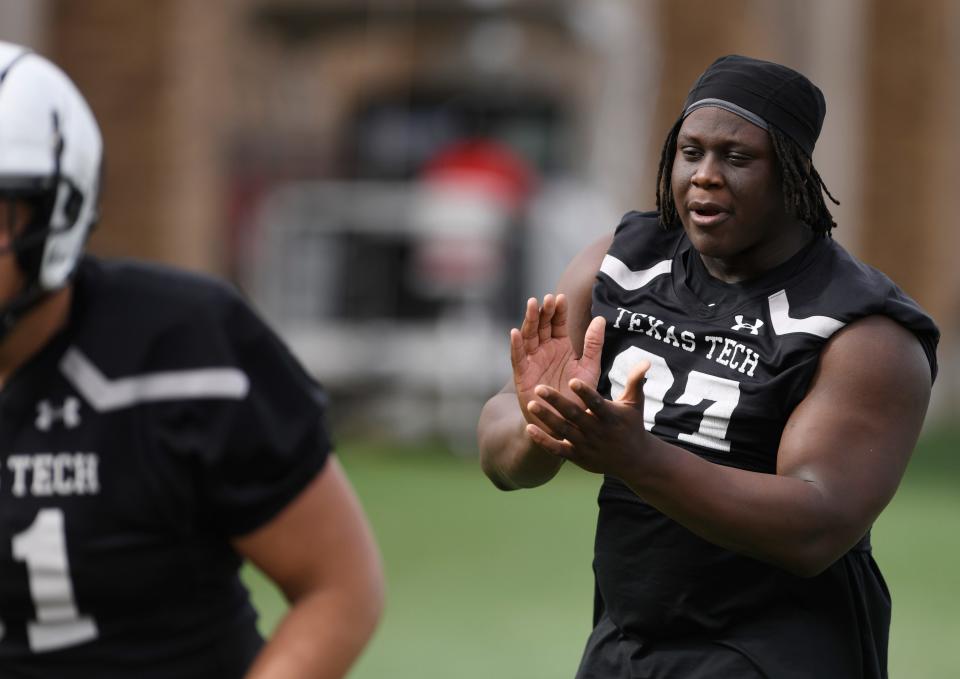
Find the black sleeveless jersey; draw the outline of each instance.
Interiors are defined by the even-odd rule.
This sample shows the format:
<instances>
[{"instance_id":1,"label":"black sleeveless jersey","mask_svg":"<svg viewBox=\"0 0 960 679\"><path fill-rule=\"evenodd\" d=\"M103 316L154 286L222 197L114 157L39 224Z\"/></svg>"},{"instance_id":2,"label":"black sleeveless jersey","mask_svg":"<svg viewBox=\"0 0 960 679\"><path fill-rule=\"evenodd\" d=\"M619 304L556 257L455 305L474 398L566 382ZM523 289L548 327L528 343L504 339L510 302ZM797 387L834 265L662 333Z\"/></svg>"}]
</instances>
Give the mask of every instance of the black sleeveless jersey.
<instances>
[{"instance_id":1,"label":"black sleeveless jersey","mask_svg":"<svg viewBox=\"0 0 960 679\"><path fill-rule=\"evenodd\" d=\"M806 393L824 345L835 331L861 317L884 313L915 333L936 373L935 351L939 333L932 320L882 273L857 261L832 239L817 239L783 264L751 281L729 285L711 278L681 229L666 231L658 227L656 213L629 213L620 224L593 287L593 314L607 318L599 389L609 398L620 395L630 369L644 358L651 363L644 388L644 419L647 430L714 463L765 473L775 473L778 444L787 419ZM868 537L821 575L807 580L708 543L645 503L616 478L606 477L600 491L594 567L597 587L597 626L579 676L727 677L718 667L698 674L684 648L694 653L722 647L761 671L754 675L731 669L730 676L811 677L885 677L889 596L871 555ZM619 653L630 669L611 675L595 669L610 661L610 653ZM628 652L601 647L626 640L634 644Z\"/></svg>"},{"instance_id":2,"label":"black sleeveless jersey","mask_svg":"<svg viewBox=\"0 0 960 679\"><path fill-rule=\"evenodd\" d=\"M230 288L205 278L156 266L85 259L79 266L68 325L9 380L0 394L0 676L69 679L75 677L201 678L242 676L263 642L256 629L256 617L237 572L241 561L228 542L265 524L295 497L322 468L330 446L322 423L323 395L283 345Z\"/></svg>"}]
</instances>

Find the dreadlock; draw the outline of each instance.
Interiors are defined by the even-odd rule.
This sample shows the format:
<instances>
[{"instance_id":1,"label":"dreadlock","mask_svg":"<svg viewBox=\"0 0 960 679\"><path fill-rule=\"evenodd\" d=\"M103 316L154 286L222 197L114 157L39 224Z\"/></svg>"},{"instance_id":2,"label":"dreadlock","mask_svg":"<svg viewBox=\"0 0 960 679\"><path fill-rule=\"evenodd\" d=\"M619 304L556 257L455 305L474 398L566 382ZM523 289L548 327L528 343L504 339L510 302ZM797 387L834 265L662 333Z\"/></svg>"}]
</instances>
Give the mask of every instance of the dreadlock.
<instances>
[{"instance_id":1,"label":"dreadlock","mask_svg":"<svg viewBox=\"0 0 960 679\"><path fill-rule=\"evenodd\" d=\"M672 193L672 183L671 179L673 163L675 158L678 134L683 120L681 116L674 124L668 134L662 149L657 175L656 207L660 226L664 229L670 229L680 226L680 221Z\"/></svg>"},{"instance_id":2,"label":"dreadlock","mask_svg":"<svg viewBox=\"0 0 960 679\"><path fill-rule=\"evenodd\" d=\"M839 205L839 201L831 194L810 159L793 140L777 129L770 127L769 132L781 171L783 197L786 211L809 225L815 234L821 237L831 237L831 231L837 225L824 200L824 192L835 205Z\"/></svg>"},{"instance_id":3,"label":"dreadlock","mask_svg":"<svg viewBox=\"0 0 960 679\"><path fill-rule=\"evenodd\" d=\"M824 192L835 205L840 204L830 192L808 157L795 141L772 126L768 130L780 170L782 191L786 212L810 226L815 235L822 237L831 237L831 230L837 226L824 200ZM673 199L671 178L679 131L682 123L682 117L672 127L663 146L657 176L656 206L659 214L659 222L662 228L668 229L680 226L680 219Z\"/></svg>"}]
</instances>

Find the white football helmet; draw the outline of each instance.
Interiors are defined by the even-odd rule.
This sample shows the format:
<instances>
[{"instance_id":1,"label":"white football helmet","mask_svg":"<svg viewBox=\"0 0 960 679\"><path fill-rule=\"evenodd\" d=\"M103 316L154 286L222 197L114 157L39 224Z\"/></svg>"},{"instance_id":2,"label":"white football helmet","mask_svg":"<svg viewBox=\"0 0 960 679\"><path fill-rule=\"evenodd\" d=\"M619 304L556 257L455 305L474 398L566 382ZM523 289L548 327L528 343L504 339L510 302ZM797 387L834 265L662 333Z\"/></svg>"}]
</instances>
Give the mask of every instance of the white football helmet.
<instances>
[{"instance_id":1,"label":"white football helmet","mask_svg":"<svg viewBox=\"0 0 960 679\"><path fill-rule=\"evenodd\" d=\"M69 279L82 253L88 233L96 222L102 155L102 138L96 121L87 103L71 80L54 64L24 47L0 41L0 196L26 200L34 206L31 219L25 230L14 239L12 248L28 282L22 301L8 305L4 315L15 307L29 307L48 292L62 287ZM10 325L14 319L5 317L5 325Z\"/></svg>"}]
</instances>

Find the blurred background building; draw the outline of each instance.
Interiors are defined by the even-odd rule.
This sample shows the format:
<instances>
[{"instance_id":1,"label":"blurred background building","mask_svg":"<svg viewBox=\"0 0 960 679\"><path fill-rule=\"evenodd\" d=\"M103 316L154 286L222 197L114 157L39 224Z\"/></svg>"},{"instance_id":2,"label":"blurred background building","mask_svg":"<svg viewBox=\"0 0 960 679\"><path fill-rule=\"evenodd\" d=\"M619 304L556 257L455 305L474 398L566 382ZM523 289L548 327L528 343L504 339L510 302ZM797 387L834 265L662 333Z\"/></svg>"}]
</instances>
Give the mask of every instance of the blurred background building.
<instances>
[{"instance_id":1,"label":"blurred background building","mask_svg":"<svg viewBox=\"0 0 960 679\"><path fill-rule=\"evenodd\" d=\"M836 238L866 261L886 271L936 316L944 332L934 410L942 418L955 410L959 396L957 355L960 267L954 264L960 232L953 222L959 182L954 172L960 146L960 2L949 0L205 0L0 0L0 38L31 45L61 64L85 92L104 130L107 152L103 216L92 247L98 253L158 259L228 277L242 287L332 393L338 429L404 438L438 434L468 451L480 404L509 378L507 328L519 322L523 299L550 291L564 265L583 245L612 228L626 209L651 209L660 145L695 76L720 54L741 53L786 63L809 75L825 92L829 111L814 162L838 199Z\"/></svg>"}]
</instances>

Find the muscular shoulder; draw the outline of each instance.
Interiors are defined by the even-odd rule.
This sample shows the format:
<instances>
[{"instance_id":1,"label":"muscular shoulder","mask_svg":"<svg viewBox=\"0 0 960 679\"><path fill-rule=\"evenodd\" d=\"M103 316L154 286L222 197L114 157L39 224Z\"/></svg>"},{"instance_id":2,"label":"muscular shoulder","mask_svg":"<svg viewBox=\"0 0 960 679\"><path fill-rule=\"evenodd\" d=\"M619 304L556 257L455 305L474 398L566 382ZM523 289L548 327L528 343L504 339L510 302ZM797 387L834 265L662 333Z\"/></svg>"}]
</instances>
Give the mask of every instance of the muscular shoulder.
<instances>
[{"instance_id":1,"label":"muscular shoulder","mask_svg":"<svg viewBox=\"0 0 960 679\"><path fill-rule=\"evenodd\" d=\"M821 354L820 373L829 372L838 377L850 377L867 386L866 392L871 391L870 386L886 380L897 392L911 391L930 392L931 380L928 363L921 344L910 330L887 315L869 315L854 321L835 334L825 346Z\"/></svg>"},{"instance_id":2,"label":"muscular shoulder","mask_svg":"<svg viewBox=\"0 0 960 679\"><path fill-rule=\"evenodd\" d=\"M926 355L931 374L937 374L936 349L940 334L934 321L915 300L910 297L881 271L860 261L833 240L822 244L822 251L811 268L803 273L770 297L770 314L775 329L788 333L797 332L812 332L827 338L841 328L845 329L854 324L872 328L881 323L880 317L894 322L914 335ZM878 317L863 324L869 317Z\"/></svg>"},{"instance_id":3,"label":"muscular shoulder","mask_svg":"<svg viewBox=\"0 0 960 679\"><path fill-rule=\"evenodd\" d=\"M912 422L915 430L919 430L930 398L932 380L929 363L922 346L912 332L888 316L872 315L858 319L833 336L824 349L808 396L819 398L824 407L840 409L845 417L864 426L872 419L881 422Z\"/></svg>"},{"instance_id":4,"label":"muscular shoulder","mask_svg":"<svg viewBox=\"0 0 960 679\"><path fill-rule=\"evenodd\" d=\"M894 473L883 497L888 500L894 489L900 472L914 446L928 406L932 383L928 360L918 339L905 327L887 316L871 315L857 320L837 332L825 345L808 392L793 414L784 434L778 455L778 469L784 471L835 451L839 441L845 448L844 463L858 464L858 447L865 458L890 462L887 472L877 469L878 474Z\"/></svg>"}]
</instances>

